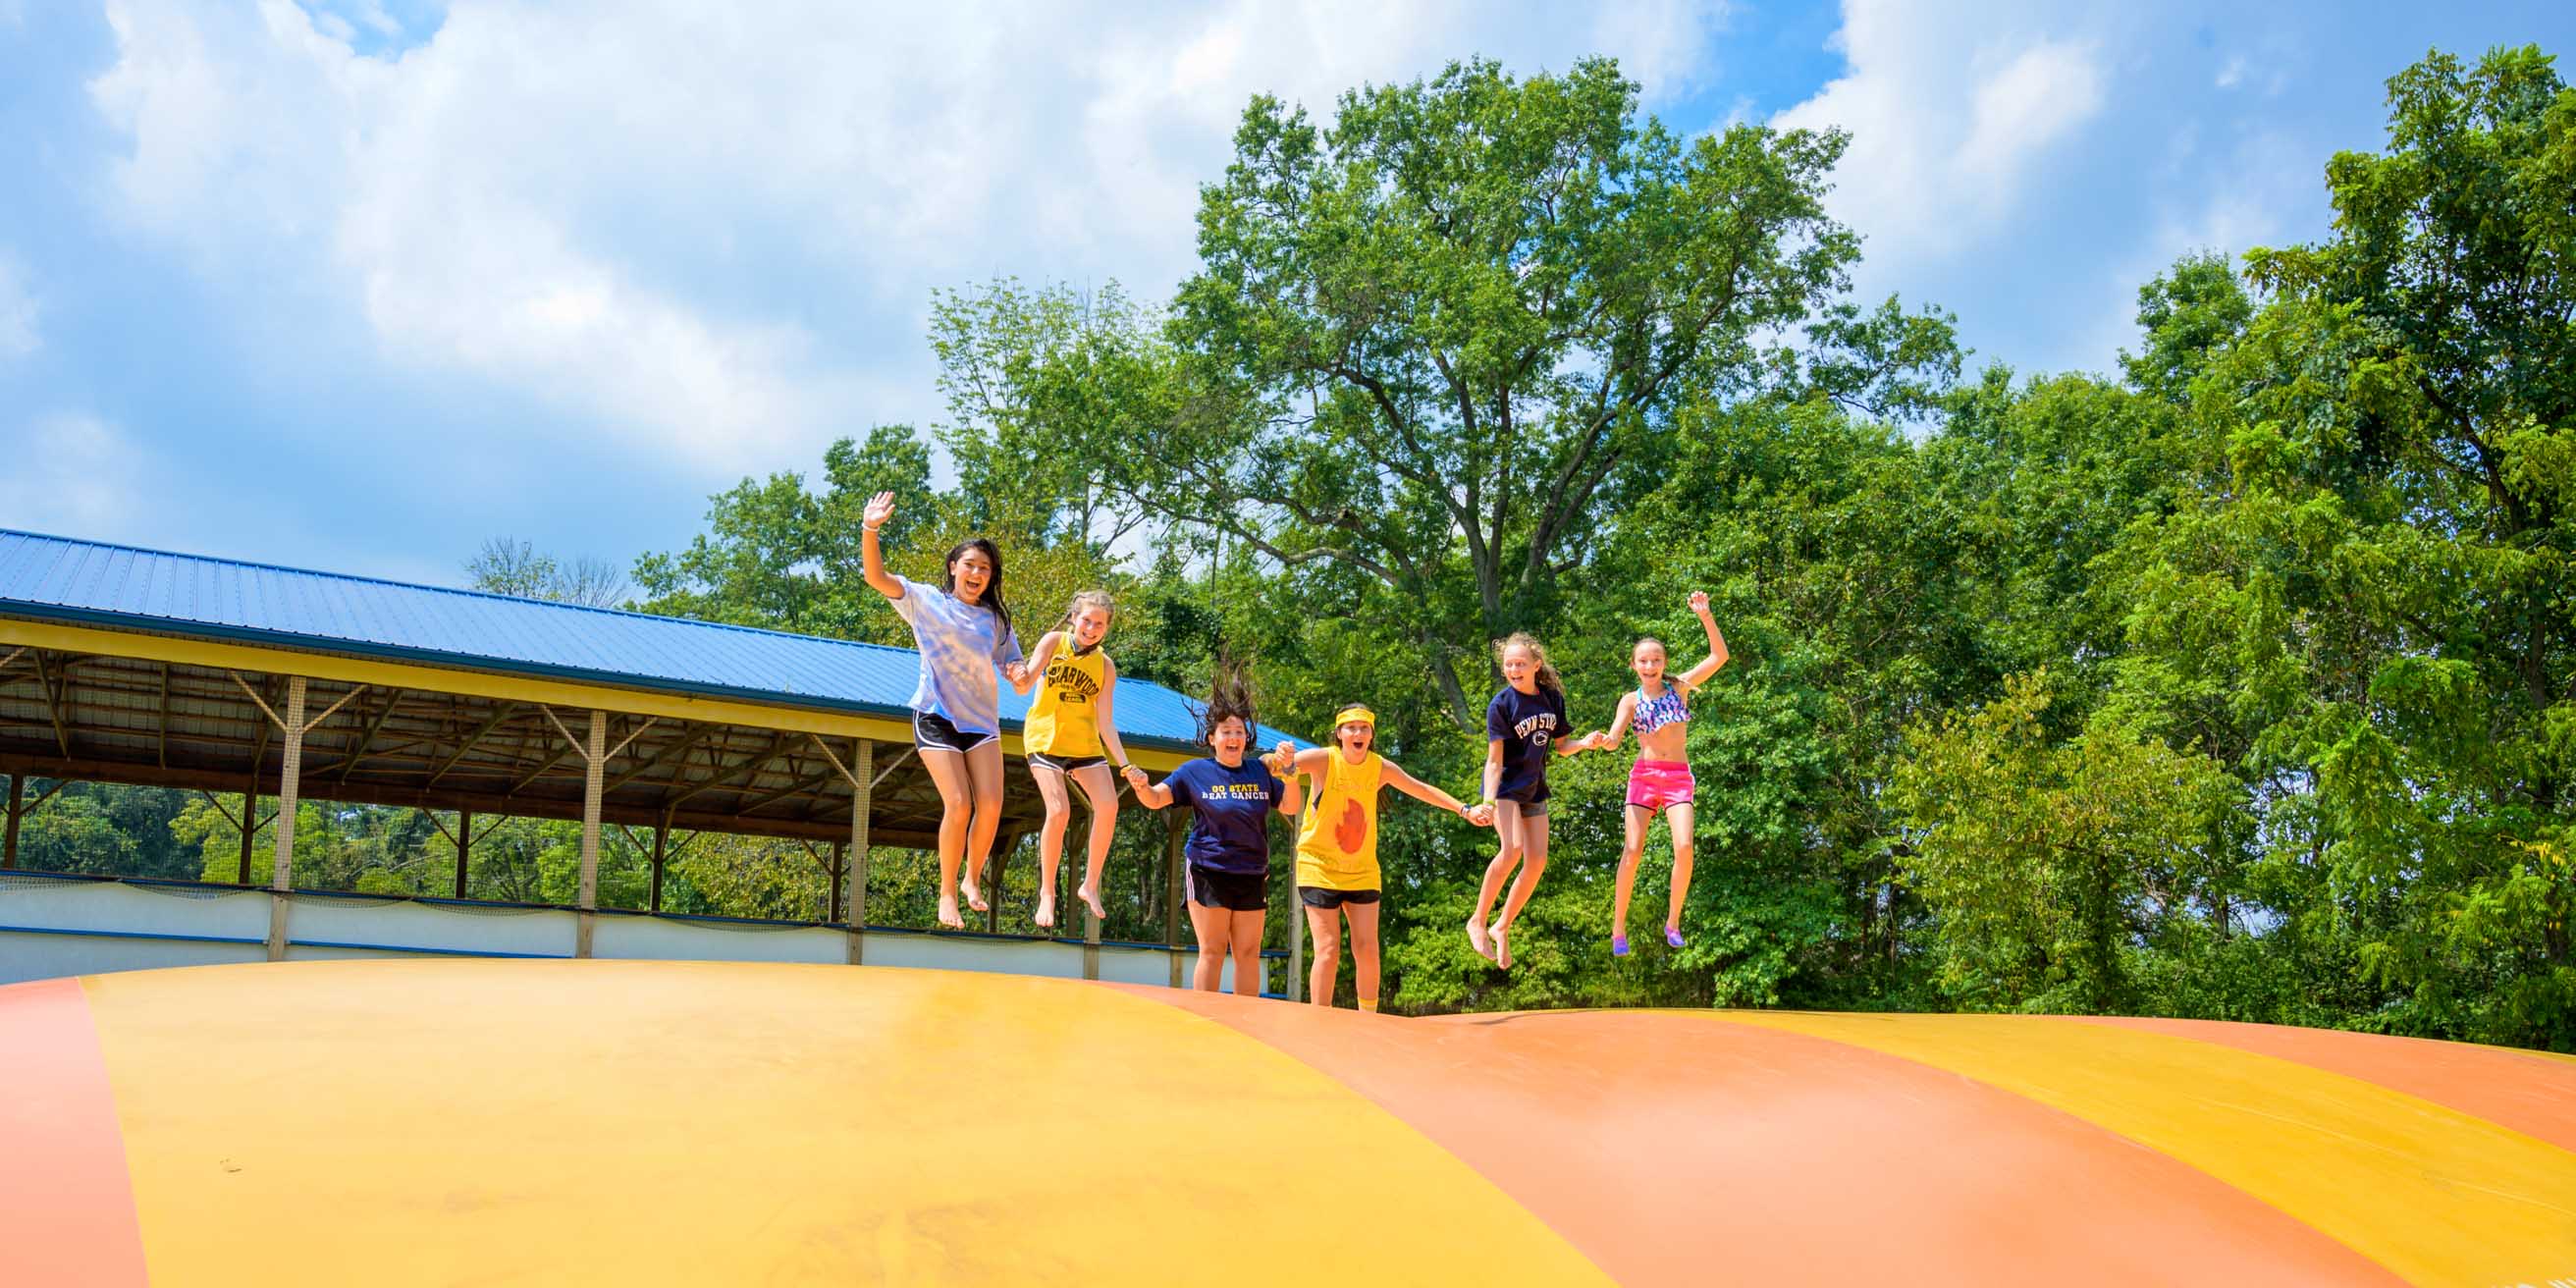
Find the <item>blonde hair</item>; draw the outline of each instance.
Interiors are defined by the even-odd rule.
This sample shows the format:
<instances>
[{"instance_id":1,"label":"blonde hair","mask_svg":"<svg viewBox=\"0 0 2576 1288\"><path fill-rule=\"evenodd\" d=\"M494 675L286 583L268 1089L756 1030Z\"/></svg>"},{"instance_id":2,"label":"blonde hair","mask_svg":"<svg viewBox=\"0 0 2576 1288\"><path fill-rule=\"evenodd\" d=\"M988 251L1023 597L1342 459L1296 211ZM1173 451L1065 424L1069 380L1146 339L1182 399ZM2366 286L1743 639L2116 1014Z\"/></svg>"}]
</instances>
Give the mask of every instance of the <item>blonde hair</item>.
<instances>
[{"instance_id":1,"label":"blonde hair","mask_svg":"<svg viewBox=\"0 0 2576 1288\"><path fill-rule=\"evenodd\" d=\"M1064 614L1051 630L1065 632L1071 644L1070 629L1075 619L1087 608L1097 608L1114 618L1116 612L1112 599L1105 590L1091 589L1075 593L1070 600Z\"/></svg>"},{"instance_id":2,"label":"blonde hair","mask_svg":"<svg viewBox=\"0 0 2576 1288\"><path fill-rule=\"evenodd\" d=\"M1561 678L1540 643L1528 632L1516 632L1495 643L1495 663L1499 669L1507 653L1514 648L1526 650L1534 659L1536 667L1534 682L1537 687L1554 695L1561 701L1565 696Z\"/></svg>"}]
</instances>

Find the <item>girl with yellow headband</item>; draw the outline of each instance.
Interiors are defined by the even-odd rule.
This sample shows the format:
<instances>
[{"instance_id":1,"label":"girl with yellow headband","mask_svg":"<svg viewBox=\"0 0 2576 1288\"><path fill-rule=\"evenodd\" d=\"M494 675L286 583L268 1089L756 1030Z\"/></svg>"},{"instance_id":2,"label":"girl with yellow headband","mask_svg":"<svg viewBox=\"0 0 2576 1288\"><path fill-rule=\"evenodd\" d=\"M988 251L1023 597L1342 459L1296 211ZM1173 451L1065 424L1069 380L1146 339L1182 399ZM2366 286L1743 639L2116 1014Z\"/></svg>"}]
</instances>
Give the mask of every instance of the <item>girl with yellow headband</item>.
<instances>
[{"instance_id":1,"label":"girl with yellow headband","mask_svg":"<svg viewBox=\"0 0 2576 1288\"><path fill-rule=\"evenodd\" d=\"M1383 881L1377 855L1379 790L1387 786L1461 816L1478 827L1490 826L1493 811L1485 804L1469 808L1437 787L1422 782L1372 751L1375 716L1366 706L1352 705L1337 713L1331 748L1310 748L1297 753L1292 768L1312 781L1313 801L1301 829L1296 862L1297 887L1316 950L1309 978L1309 1001L1330 1007L1340 956L1342 922L1349 924L1359 1010L1377 1010L1380 977L1379 906Z\"/></svg>"}]
</instances>

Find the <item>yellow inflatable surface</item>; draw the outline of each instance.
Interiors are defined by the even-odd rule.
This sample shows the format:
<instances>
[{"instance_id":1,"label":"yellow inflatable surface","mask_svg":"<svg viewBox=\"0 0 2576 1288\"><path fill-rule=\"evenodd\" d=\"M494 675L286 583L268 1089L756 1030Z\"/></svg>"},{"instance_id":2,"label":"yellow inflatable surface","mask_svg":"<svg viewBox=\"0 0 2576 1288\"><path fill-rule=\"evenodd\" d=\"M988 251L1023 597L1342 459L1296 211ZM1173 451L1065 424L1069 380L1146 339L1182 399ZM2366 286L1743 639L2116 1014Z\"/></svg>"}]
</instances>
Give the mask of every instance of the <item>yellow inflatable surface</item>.
<instances>
[{"instance_id":1,"label":"yellow inflatable surface","mask_svg":"<svg viewBox=\"0 0 2576 1288\"><path fill-rule=\"evenodd\" d=\"M296 963L115 974L0 987L0 1285L759 1283L1640 1284L2576 1283L2576 1061L2525 1052L2331 1032L2183 1021L1753 1012L1562 1012L1404 1019L1168 990L985 974L729 963L443 960Z\"/></svg>"}]
</instances>

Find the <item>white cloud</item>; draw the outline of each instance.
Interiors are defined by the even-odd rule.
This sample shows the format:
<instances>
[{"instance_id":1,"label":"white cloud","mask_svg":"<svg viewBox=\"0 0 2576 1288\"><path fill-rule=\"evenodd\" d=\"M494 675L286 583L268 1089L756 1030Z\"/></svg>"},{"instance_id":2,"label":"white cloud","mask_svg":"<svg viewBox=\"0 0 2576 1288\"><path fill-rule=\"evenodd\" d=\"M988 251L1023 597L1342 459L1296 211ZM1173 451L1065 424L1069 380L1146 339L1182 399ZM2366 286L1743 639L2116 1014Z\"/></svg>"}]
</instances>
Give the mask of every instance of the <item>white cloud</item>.
<instances>
[{"instance_id":1,"label":"white cloud","mask_svg":"<svg viewBox=\"0 0 2576 1288\"><path fill-rule=\"evenodd\" d=\"M0 251L0 363L28 357L40 347L41 339L38 327L39 313L37 301L24 285L23 274L14 259L4 251Z\"/></svg>"},{"instance_id":2,"label":"white cloud","mask_svg":"<svg viewBox=\"0 0 2576 1288\"><path fill-rule=\"evenodd\" d=\"M0 429L0 456L12 462L11 468L0 472L0 512L14 528L108 540L134 540L147 509L142 503L150 470L145 456L113 425L85 412L56 412Z\"/></svg>"},{"instance_id":3,"label":"white cloud","mask_svg":"<svg viewBox=\"0 0 2576 1288\"><path fill-rule=\"evenodd\" d=\"M2053 155L2097 116L2105 100L2108 74L2095 39L2037 34L2008 15L1981 7L1963 13L1885 0L1848 0L1837 41L1848 69L1814 97L1779 114L1772 123L1780 127L1844 128L1852 137L1828 205L1838 218L1866 234L1872 259L1883 263L1945 258L1972 247L2006 221Z\"/></svg>"},{"instance_id":4,"label":"white cloud","mask_svg":"<svg viewBox=\"0 0 2576 1288\"><path fill-rule=\"evenodd\" d=\"M1498 12L1471 3L1276 5L1249 0L1174 17L951 5L872 10L835 3L715 6L660 2L457 5L428 40L384 58L351 48L384 12L372 1L315 12L286 0L108 0L118 61L91 84L94 103L131 142L111 172L120 216L248 298L307 300L322 332L354 327L395 367L535 393L639 450L711 475L810 463L814 443L870 419L923 418L934 411L920 320L929 289L1009 273L1164 289L1191 264L1197 186L1222 169L1234 123L1251 93L1274 92L1328 113L1333 94L1366 81L1412 79L1479 48L1522 73L1607 51L1647 81L1650 100L1705 73L1716 8L1657 0L1593 11Z\"/></svg>"}]
</instances>

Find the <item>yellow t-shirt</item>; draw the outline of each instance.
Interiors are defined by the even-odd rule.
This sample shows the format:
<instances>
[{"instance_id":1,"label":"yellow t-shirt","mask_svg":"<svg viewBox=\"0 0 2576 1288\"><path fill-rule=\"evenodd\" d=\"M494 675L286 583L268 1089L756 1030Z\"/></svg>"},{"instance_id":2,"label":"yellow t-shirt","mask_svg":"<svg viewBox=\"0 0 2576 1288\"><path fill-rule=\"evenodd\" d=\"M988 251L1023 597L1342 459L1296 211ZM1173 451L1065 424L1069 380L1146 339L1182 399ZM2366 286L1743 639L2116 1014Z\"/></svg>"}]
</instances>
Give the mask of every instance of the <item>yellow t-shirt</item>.
<instances>
[{"instance_id":1,"label":"yellow t-shirt","mask_svg":"<svg viewBox=\"0 0 2576 1288\"><path fill-rule=\"evenodd\" d=\"M1297 849L1296 879L1298 886L1337 890L1378 890L1383 885L1377 853L1377 815L1384 760L1373 750L1353 765L1337 746L1328 750L1322 788L1308 809Z\"/></svg>"},{"instance_id":2,"label":"yellow t-shirt","mask_svg":"<svg viewBox=\"0 0 2576 1288\"><path fill-rule=\"evenodd\" d=\"M1026 752L1061 757L1096 757L1105 754L1098 727L1098 699L1105 687L1106 655L1096 647L1087 654L1075 655L1069 643L1061 647L1049 663L1024 724L1024 745Z\"/></svg>"}]
</instances>

